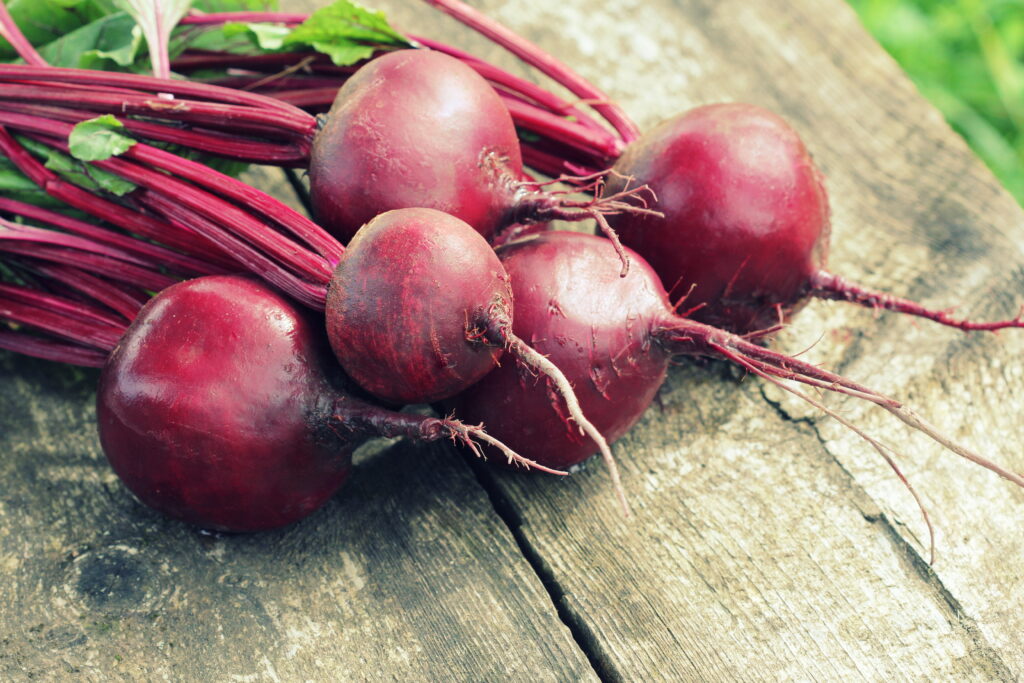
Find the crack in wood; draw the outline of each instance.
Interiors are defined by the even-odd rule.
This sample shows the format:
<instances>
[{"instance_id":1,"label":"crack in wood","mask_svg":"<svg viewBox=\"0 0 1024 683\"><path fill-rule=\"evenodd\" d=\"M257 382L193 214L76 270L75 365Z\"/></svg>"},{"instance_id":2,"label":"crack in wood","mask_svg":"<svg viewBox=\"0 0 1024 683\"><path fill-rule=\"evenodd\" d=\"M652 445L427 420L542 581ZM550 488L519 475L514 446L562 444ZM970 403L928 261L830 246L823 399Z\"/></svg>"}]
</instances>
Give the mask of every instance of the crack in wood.
<instances>
[{"instance_id":1,"label":"crack in wood","mask_svg":"<svg viewBox=\"0 0 1024 683\"><path fill-rule=\"evenodd\" d=\"M939 603L945 605L948 611L946 618L950 625L963 631L973 646L975 654L992 668L988 673L995 680L1013 681L1018 680L993 646L989 643L973 618L967 615L963 607L918 550L896 526L902 526L878 506L865 489L858 484L855 477L829 447L821 433L816 419L808 417L794 417L787 412L781 402L772 399L762 385L758 390L765 402L775 410L782 420L796 424L806 425L820 444L822 449L847 479L847 484L851 492L851 501L857 506L865 520L880 527L904 561L929 589L940 598Z\"/></svg>"},{"instance_id":2,"label":"crack in wood","mask_svg":"<svg viewBox=\"0 0 1024 683\"><path fill-rule=\"evenodd\" d=\"M525 559L533 570L547 592L559 618L569 631L572 637L600 680L608 683L623 680L615 670L612 658L601 646L600 640L590 627L569 604L571 596L562 588L547 562L533 546L522 531L523 519L508 497L495 482L486 465L475 459L467 458L474 475L490 501L498 518L506 525Z\"/></svg>"}]
</instances>

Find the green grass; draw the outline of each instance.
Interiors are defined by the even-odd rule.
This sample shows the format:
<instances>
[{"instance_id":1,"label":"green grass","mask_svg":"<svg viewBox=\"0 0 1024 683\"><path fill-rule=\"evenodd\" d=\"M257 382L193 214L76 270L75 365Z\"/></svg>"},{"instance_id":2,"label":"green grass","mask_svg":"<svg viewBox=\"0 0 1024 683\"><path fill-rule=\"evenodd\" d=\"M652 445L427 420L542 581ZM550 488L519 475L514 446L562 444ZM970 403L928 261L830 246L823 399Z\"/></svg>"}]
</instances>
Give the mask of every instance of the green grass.
<instances>
[{"instance_id":1,"label":"green grass","mask_svg":"<svg viewBox=\"0 0 1024 683\"><path fill-rule=\"evenodd\" d=\"M1024 0L849 0L868 29L901 65L924 95L941 110L954 129L960 133L1023 206L1024 202Z\"/></svg>"}]
</instances>

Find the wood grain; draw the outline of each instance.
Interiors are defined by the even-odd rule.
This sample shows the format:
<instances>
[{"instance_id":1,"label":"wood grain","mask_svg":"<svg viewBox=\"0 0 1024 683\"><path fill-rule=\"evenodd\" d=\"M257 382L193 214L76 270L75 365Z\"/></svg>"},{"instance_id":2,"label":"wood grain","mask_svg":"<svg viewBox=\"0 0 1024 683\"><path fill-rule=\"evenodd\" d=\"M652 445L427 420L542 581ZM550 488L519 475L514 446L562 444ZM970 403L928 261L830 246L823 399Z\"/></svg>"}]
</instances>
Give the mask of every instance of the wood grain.
<instances>
[{"instance_id":1,"label":"wood grain","mask_svg":"<svg viewBox=\"0 0 1024 683\"><path fill-rule=\"evenodd\" d=\"M737 382L720 369L691 367L674 372L657 408L616 448L638 517L627 524L617 517L602 468L574 478L571 489L520 476L489 475L523 543L563 601L563 609L609 678L1015 679L1024 667L1022 587L1018 566L1022 553L1021 492L850 400L830 403L904 452L904 468L922 492L939 530L939 559L932 574L923 561L923 525L911 499L870 448L829 421L756 381ZM936 306L957 301L961 312L979 317L1011 317L1024 295L1021 211L870 38L844 3L624 2L603 13L580 0L536 6L525 2L481 3L493 14L563 58L604 88L646 126L701 102L743 100L778 110L799 129L828 178L834 221L833 270ZM791 352L813 347L807 356L909 402L948 432L1016 469L1024 469L1014 428L1021 423L1020 335L974 336L820 302L805 310L779 343Z\"/></svg>"},{"instance_id":2,"label":"wood grain","mask_svg":"<svg viewBox=\"0 0 1024 683\"><path fill-rule=\"evenodd\" d=\"M549 596L465 464L445 446L415 447L404 443L362 454L356 475L327 506L302 522L277 532L235 536L211 536L166 519L139 504L117 480L98 449L92 403L96 374L0 354L0 454L0 570L0 680L63 680L71 676L94 680L334 681L339 680L592 680L591 666L552 607Z\"/></svg>"},{"instance_id":3,"label":"wood grain","mask_svg":"<svg viewBox=\"0 0 1024 683\"><path fill-rule=\"evenodd\" d=\"M615 446L636 516L622 520L599 462L563 481L470 467L442 448L392 447L364 455L355 481L324 510L289 530L254 537L205 537L146 511L120 486L103 461L92 432L92 374L4 355L0 357L0 571L0 678L271 680L541 680L1018 679L1024 670L1023 492L908 433L897 422L848 400L829 404L903 451L903 467L925 499L938 529L938 563L927 568L923 526L913 502L869 447L781 392L716 364L679 366L637 428ZM484 0L476 4L568 62L619 100L643 127L704 101L739 100L770 106L796 125L827 176L833 211L832 269L866 283L979 317L1011 316L1024 296L1024 215L838 0L753 3L740 0L627 0L604 6L582 1ZM813 303L780 338L778 346L819 362L911 403L951 434L1017 470L1024 469L1018 432L1024 405L1021 334L973 336L836 304ZM407 30L446 39L527 76L530 72L490 45L416 2L374 1ZM295 0L285 10L309 9Z\"/></svg>"}]
</instances>

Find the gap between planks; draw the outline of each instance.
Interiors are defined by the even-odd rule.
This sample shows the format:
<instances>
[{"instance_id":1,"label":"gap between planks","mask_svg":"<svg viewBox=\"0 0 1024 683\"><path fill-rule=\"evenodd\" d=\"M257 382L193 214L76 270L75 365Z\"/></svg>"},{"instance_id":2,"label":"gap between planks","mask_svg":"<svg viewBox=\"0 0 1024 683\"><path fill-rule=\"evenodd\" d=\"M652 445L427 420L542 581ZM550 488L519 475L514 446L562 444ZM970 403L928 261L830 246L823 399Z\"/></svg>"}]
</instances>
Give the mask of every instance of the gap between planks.
<instances>
[{"instance_id":1,"label":"gap between planks","mask_svg":"<svg viewBox=\"0 0 1024 683\"><path fill-rule=\"evenodd\" d=\"M1015 676L994 647L989 643L973 618L965 612L960 602L945 585L915 545L908 540L897 527L899 523L878 506L843 463L829 448L818 426L818 420L829 418L795 417L789 414L781 403L770 398L763 386L758 390L763 399L784 421L802 424L809 428L829 460L836 465L846 478L848 488L853 492L850 502L859 509L865 520L880 528L897 551L897 555L927 587L939 597L947 609L946 619L951 626L961 628L968 637L978 655L984 658L991 668L990 673L998 680L1017 680ZM917 537L908 530L908 534Z\"/></svg>"},{"instance_id":2,"label":"gap between planks","mask_svg":"<svg viewBox=\"0 0 1024 683\"><path fill-rule=\"evenodd\" d=\"M615 670L613 661L587 623L571 610L564 599L565 593L546 561L530 543L522 532L522 519L507 496L500 488L487 470L488 465L474 458L465 458L476 480L484 491L496 514L508 529L524 558L535 573L547 593L558 616L568 629L573 639L592 667L599 679L604 682L617 681L621 679Z\"/></svg>"}]
</instances>

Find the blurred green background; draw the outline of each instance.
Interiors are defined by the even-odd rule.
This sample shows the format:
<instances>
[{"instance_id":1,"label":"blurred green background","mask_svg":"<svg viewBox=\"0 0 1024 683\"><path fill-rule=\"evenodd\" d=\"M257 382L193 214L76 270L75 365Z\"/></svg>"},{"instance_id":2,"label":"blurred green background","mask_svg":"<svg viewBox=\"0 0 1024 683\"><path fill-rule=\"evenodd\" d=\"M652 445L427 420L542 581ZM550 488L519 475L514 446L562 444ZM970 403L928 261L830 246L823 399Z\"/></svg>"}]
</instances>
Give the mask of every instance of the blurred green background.
<instances>
[{"instance_id":1,"label":"blurred green background","mask_svg":"<svg viewBox=\"0 0 1024 683\"><path fill-rule=\"evenodd\" d=\"M908 73L924 96L930 99L1018 200L1024 206L1024 0L849 0L868 29Z\"/></svg>"}]
</instances>

